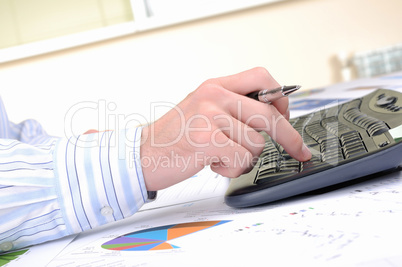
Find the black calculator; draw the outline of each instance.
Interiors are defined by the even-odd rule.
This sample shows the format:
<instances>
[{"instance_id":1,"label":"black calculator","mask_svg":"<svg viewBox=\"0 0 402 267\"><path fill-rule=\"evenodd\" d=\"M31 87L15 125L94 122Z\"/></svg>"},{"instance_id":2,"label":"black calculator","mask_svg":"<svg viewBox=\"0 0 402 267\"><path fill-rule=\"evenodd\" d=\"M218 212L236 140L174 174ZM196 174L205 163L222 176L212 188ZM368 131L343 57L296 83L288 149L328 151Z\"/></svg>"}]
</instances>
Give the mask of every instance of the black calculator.
<instances>
[{"instance_id":1,"label":"black calculator","mask_svg":"<svg viewBox=\"0 0 402 267\"><path fill-rule=\"evenodd\" d=\"M402 93L387 89L379 89L363 97L354 99L348 102L313 112L290 120L293 127L300 133L313 155L310 161L300 162L289 156L282 146L263 133L266 141L264 149L253 169L248 173L231 180L230 184L225 196L226 204L233 207L245 207L254 206L279 200L311 191L324 188L366 176L372 174L390 170L398 170L402 165Z\"/></svg>"}]
</instances>

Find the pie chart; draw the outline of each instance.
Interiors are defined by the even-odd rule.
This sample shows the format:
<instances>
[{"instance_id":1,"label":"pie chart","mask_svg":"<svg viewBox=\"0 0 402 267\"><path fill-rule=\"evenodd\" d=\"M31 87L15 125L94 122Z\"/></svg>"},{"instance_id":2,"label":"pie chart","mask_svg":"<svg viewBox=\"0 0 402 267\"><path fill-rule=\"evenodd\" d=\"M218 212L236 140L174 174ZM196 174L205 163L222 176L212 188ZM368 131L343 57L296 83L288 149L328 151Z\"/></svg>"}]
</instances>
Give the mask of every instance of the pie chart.
<instances>
[{"instance_id":1,"label":"pie chart","mask_svg":"<svg viewBox=\"0 0 402 267\"><path fill-rule=\"evenodd\" d=\"M129 251L151 251L160 250L177 249L178 247L168 241L203 230L221 225L230 221L220 220L222 221L210 221L175 224L142 230L124 235L116 238L103 244L101 247L108 250Z\"/></svg>"},{"instance_id":2,"label":"pie chart","mask_svg":"<svg viewBox=\"0 0 402 267\"><path fill-rule=\"evenodd\" d=\"M23 250L12 252L1 254L0 255L0 267L3 266L4 266L11 262L15 260L22 255L28 251L28 249L24 249L26 250Z\"/></svg>"}]
</instances>

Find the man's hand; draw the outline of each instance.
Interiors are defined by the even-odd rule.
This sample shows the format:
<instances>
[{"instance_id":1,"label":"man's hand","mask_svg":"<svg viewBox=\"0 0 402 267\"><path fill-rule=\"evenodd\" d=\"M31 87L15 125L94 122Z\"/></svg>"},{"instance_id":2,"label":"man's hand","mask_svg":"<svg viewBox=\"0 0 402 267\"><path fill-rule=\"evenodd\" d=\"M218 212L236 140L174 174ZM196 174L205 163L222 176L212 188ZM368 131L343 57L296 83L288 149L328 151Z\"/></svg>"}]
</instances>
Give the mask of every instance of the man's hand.
<instances>
[{"instance_id":1,"label":"man's hand","mask_svg":"<svg viewBox=\"0 0 402 267\"><path fill-rule=\"evenodd\" d=\"M159 190L168 187L194 175L209 164L212 170L226 177L237 177L250 170L256 162L264 147L265 140L259 132L264 131L283 147L291 156L300 161L306 161L311 158L311 154L299 134L289 123L288 98L282 98L268 105L246 97L248 93L264 89L272 89L279 86L266 69L262 68L255 68L235 75L207 80L181 102L157 121L142 130L141 161L147 189L151 191Z\"/></svg>"}]
</instances>

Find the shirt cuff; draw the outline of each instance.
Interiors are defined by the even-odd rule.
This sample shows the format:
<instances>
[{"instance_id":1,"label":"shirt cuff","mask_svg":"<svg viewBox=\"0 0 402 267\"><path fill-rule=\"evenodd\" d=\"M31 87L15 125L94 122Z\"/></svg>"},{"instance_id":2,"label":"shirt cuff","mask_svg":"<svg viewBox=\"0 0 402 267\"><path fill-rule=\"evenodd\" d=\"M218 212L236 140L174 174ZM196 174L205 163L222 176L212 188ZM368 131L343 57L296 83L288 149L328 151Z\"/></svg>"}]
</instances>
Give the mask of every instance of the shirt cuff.
<instances>
[{"instance_id":1,"label":"shirt cuff","mask_svg":"<svg viewBox=\"0 0 402 267\"><path fill-rule=\"evenodd\" d=\"M101 132L60 140L57 144L54 155L54 160L56 169L58 197L65 222L70 233L76 233L131 216L148 200L148 194L145 186L140 159L140 145L142 128L135 128L126 130Z\"/></svg>"}]
</instances>

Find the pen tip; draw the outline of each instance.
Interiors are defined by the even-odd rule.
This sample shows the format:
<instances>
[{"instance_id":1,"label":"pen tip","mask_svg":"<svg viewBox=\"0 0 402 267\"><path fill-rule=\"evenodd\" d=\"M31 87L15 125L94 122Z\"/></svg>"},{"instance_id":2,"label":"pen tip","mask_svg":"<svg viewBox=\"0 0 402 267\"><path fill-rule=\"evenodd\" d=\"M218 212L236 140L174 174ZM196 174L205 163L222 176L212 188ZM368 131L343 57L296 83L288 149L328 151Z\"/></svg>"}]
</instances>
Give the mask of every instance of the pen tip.
<instances>
[{"instance_id":1,"label":"pen tip","mask_svg":"<svg viewBox=\"0 0 402 267\"><path fill-rule=\"evenodd\" d=\"M299 85L293 85L291 86L285 86L283 87L283 91L282 91L284 95L288 95L297 90L301 88L301 86Z\"/></svg>"}]
</instances>

